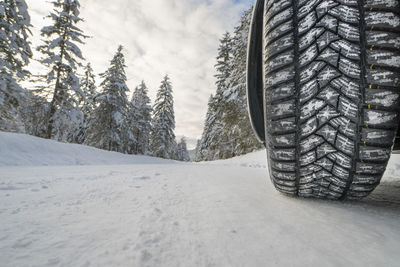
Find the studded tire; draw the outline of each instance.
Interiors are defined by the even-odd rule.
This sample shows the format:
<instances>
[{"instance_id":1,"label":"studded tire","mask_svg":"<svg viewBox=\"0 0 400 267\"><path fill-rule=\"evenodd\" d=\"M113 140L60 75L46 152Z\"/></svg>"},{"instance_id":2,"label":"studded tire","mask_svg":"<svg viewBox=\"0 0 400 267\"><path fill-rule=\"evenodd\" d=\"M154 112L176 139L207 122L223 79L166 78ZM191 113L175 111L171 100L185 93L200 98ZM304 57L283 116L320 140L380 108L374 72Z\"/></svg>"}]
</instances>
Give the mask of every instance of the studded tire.
<instances>
[{"instance_id":1,"label":"studded tire","mask_svg":"<svg viewBox=\"0 0 400 267\"><path fill-rule=\"evenodd\" d=\"M264 6L263 56L264 60L264 95L266 142L271 179L278 191L291 195L332 199L358 199L366 196L374 190L381 180L391 154L400 116L400 0L266 0Z\"/></svg>"}]
</instances>

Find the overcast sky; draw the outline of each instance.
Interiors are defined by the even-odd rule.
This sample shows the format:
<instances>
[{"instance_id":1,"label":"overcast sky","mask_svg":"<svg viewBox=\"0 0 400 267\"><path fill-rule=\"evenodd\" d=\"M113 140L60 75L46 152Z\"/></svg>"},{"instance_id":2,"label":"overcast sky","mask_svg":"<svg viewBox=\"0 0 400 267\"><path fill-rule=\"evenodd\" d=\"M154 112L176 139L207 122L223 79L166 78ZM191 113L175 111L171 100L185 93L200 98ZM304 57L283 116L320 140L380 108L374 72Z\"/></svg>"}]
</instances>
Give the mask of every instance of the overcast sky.
<instances>
[{"instance_id":1,"label":"overcast sky","mask_svg":"<svg viewBox=\"0 0 400 267\"><path fill-rule=\"evenodd\" d=\"M131 91L144 79L149 89L150 98L154 101L157 90L164 75L169 74L173 85L175 105L176 127L175 132L178 137L185 135L188 141L189 148L194 148L196 139L201 136L209 95L215 92L214 64L220 37L227 30L232 31L233 27L237 25L241 13L251 5L252 0L81 0L81 16L85 21L78 25L86 34L92 36L81 48L87 61L91 63L96 74L103 72L108 68L108 64L120 43L125 47L125 52L127 69L128 85ZM50 22L42 18L50 13L52 7L47 0L26 0L29 7L32 23L34 27L32 42L33 47L41 44L39 32L42 27ZM32 72L40 69L40 64L33 62L31 66Z\"/></svg>"}]
</instances>

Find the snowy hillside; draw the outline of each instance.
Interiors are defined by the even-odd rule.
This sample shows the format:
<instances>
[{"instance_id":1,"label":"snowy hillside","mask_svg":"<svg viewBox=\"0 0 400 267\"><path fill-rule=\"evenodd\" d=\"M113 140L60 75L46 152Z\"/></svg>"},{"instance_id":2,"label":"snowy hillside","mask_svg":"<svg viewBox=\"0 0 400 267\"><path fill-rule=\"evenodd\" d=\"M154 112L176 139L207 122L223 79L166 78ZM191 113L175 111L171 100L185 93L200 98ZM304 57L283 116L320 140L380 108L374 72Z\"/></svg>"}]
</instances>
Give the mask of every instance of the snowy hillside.
<instances>
[{"instance_id":1,"label":"snowy hillside","mask_svg":"<svg viewBox=\"0 0 400 267\"><path fill-rule=\"evenodd\" d=\"M375 192L367 199L356 202L333 202L290 198L276 192L267 178L264 151L255 152L235 159L205 163L181 163L146 157L125 155L103 151L84 146L57 143L24 135L0 133L0 266L216 266L398 266L400 259L400 155L393 155L385 178Z\"/></svg>"},{"instance_id":2,"label":"snowy hillside","mask_svg":"<svg viewBox=\"0 0 400 267\"><path fill-rule=\"evenodd\" d=\"M43 139L27 135L2 132L0 130L0 166L42 166L83 165L100 165L125 164L165 163L165 161L160 159L148 157L128 155L119 153L100 150L92 147L73 144L62 143L51 140Z\"/></svg>"}]
</instances>

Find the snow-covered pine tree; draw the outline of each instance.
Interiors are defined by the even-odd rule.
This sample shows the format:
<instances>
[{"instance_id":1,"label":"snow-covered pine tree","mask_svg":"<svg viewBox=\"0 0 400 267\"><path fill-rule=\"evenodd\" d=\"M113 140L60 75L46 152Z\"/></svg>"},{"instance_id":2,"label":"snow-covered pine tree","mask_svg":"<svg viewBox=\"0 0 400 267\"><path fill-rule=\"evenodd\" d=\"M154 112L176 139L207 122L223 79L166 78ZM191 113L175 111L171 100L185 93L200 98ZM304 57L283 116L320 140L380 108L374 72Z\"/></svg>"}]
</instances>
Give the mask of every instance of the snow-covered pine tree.
<instances>
[{"instance_id":1,"label":"snow-covered pine tree","mask_svg":"<svg viewBox=\"0 0 400 267\"><path fill-rule=\"evenodd\" d=\"M150 143L151 124L151 120L152 108L150 104L150 99L148 96L148 90L146 85L143 80L140 85L136 87L131 100L132 106L135 107L135 112L131 112L134 117L134 124L132 128L134 135L136 139L135 145L133 149L133 154L138 154L145 155L150 153L150 148L149 141Z\"/></svg>"},{"instance_id":2,"label":"snow-covered pine tree","mask_svg":"<svg viewBox=\"0 0 400 267\"><path fill-rule=\"evenodd\" d=\"M32 54L28 40L30 32L29 27L31 27L30 18L25 0L2 0L0 3L0 130L4 131L21 132L25 132L24 126L18 108L25 96L25 92L18 83L18 81L25 78L30 74L23 68L28 64Z\"/></svg>"},{"instance_id":3,"label":"snow-covered pine tree","mask_svg":"<svg viewBox=\"0 0 400 267\"><path fill-rule=\"evenodd\" d=\"M224 93L226 101L224 119L224 129L223 131L227 133L229 141L233 150L232 152L232 156L241 155L253 151L254 149L261 148L261 145L254 136L248 115L247 108L246 83L246 73L247 47L250 23L252 12L252 8L243 13L239 25L234 30L234 35L232 43L232 58L230 63L231 67L231 71L229 80L228 89Z\"/></svg>"},{"instance_id":4,"label":"snow-covered pine tree","mask_svg":"<svg viewBox=\"0 0 400 267\"><path fill-rule=\"evenodd\" d=\"M97 90L95 82L95 75L93 74L93 70L89 62L84 68L84 74L81 80L81 90L83 94L80 100L80 108L83 115L83 119L80 126L80 130L76 142L80 144L84 142L85 137L85 133L88 127L88 123L90 115L94 110L96 106L95 97L97 93Z\"/></svg>"},{"instance_id":5,"label":"snow-covered pine tree","mask_svg":"<svg viewBox=\"0 0 400 267\"><path fill-rule=\"evenodd\" d=\"M230 34L226 32L220 41L220 45L218 49L217 63L215 66L217 74L214 76L218 79L216 80L217 90L215 96L211 96L208 103L208 109L204 128L200 145L200 160L210 161L211 160L231 157L233 148L228 137L228 132L224 130L224 121L226 109L226 102L227 104L225 93L228 88L229 80L232 72L230 62L231 64L232 52L232 39Z\"/></svg>"},{"instance_id":6,"label":"snow-covered pine tree","mask_svg":"<svg viewBox=\"0 0 400 267\"><path fill-rule=\"evenodd\" d=\"M180 141L177 145L177 160L181 161L185 161L186 162L190 161L189 153L187 149L186 139L183 136Z\"/></svg>"},{"instance_id":7,"label":"snow-covered pine tree","mask_svg":"<svg viewBox=\"0 0 400 267\"><path fill-rule=\"evenodd\" d=\"M222 122L216 117L216 113L217 105L216 107L215 96L211 95L208 102L208 108L206 118L202 135L200 142L198 146L198 154L197 161L209 161L214 159L216 147L218 146L217 142L218 136L215 134L222 131Z\"/></svg>"},{"instance_id":8,"label":"snow-covered pine tree","mask_svg":"<svg viewBox=\"0 0 400 267\"><path fill-rule=\"evenodd\" d=\"M198 138L196 145L195 151L194 153L194 157L193 161L198 162L202 160L200 152L201 142L200 138L199 140Z\"/></svg>"},{"instance_id":9,"label":"snow-covered pine tree","mask_svg":"<svg viewBox=\"0 0 400 267\"><path fill-rule=\"evenodd\" d=\"M41 35L46 38L43 44L36 49L43 54L41 63L48 67L49 71L44 77L48 85L47 92L52 99L50 105L48 117L47 137L65 141L77 132L83 116L78 108L79 100L83 95L80 89L80 83L76 73L77 66L82 65L79 61L83 59L81 51L77 44L84 44L83 39L88 38L76 25L83 20L79 16L79 12L80 4L78 0L55 0L51 2L55 8L48 17L53 21L52 25L43 27L41 31Z\"/></svg>"},{"instance_id":10,"label":"snow-covered pine tree","mask_svg":"<svg viewBox=\"0 0 400 267\"><path fill-rule=\"evenodd\" d=\"M127 93L129 90L126 84L127 79L125 72L125 60L122 51L123 47L119 46L116 53L111 61L110 66L105 73L100 74L100 77L104 79L101 84L102 90L96 97L97 106L89 119L89 125L86 134L85 144L106 150L127 153L132 145L135 141L135 139L127 121L128 109L128 104Z\"/></svg>"},{"instance_id":11,"label":"snow-covered pine tree","mask_svg":"<svg viewBox=\"0 0 400 267\"><path fill-rule=\"evenodd\" d=\"M27 134L43 138L46 138L47 124L46 120L48 113L49 102L43 97L37 95L29 90L26 92L26 96L22 102L19 109L22 116L25 128Z\"/></svg>"},{"instance_id":12,"label":"snow-covered pine tree","mask_svg":"<svg viewBox=\"0 0 400 267\"><path fill-rule=\"evenodd\" d=\"M166 75L161 83L153 109L152 133L151 134L151 149L154 156L169 159L174 158L176 151L176 144L174 130L175 126L175 122L173 102L172 87L168 75Z\"/></svg>"}]
</instances>

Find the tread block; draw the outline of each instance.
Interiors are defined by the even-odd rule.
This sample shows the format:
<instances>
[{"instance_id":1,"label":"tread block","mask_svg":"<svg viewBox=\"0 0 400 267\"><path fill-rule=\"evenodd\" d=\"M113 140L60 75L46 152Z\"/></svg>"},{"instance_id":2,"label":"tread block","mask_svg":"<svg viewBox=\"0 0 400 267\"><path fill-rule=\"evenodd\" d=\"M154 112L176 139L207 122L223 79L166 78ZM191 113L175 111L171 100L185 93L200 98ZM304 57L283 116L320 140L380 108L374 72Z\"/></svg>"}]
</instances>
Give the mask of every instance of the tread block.
<instances>
[{"instance_id":1,"label":"tread block","mask_svg":"<svg viewBox=\"0 0 400 267\"><path fill-rule=\"evenodd\" d=\"M315 151L311 151L307 153L301 156L300 155L299 163L300 161L300 166L305 166L312 163L316 161L317 158L316 155Z\"/></svg>"},{"instance_id":2,"label":"tread block","mask_svg":"<svg viewBox=\"0 0 400 267\"><path fill-rule=\"evenodd\" d=\"M301 141L300 142L300 152L303 153L307 152L313 149L317 146L325 142L324 141L321 137L314 135L311 136Z\"/></svg>"},{"instance_id":3,"label":"tread block","mask_svg":"<svg viewBox=\"0 0 400 267\"><path fill-rule=\"evenodd\" d=\"M271 40L281 37L285 34L286 34L293 30L293 26L291 21L290 21L283 23L275 28L271 31L270 32L266 32L266 37Z\"/></svg>"},{"instance_id":4,"label":"tread block","mask_svg":"<svg viewBox=\"0 0 400 267\"><path fill-rule=\"evenodd\" d=\"M361 137L362 142L370 143L374 144L392 146L395 135L394 131L385 130L381 129L377 129L363 128L361 133L362 139Z\"/></svg>"},{"instance_id":5,"label":"tread block","mask_svg":"<svg viewBox=\"0 0 400 267\"><path fill-rule=\"evenodd\" d=\"M287 181L294 182L296 179L296 173L294 172L282 172L272 171L272 175L273 175L275 179L282 181ZM290 184L290 185L295 186L295 184L291 183ZM289 185L288 183L287 185Z\"/></svg>"},{"instance_id":6,"label":"tread block","mask_svg":"<svg viewBox=\"0 0 400 267\"><path fill-rule=\"evenodd\" d=\"M318 122L316 117L312 117L305 121L300 128L300 137L304 137L309 135L313 133L317 130L318 126Z\"/></svg>"},{"instance_id":7,"label":"tread block","mask_svg":"<svg viewBox=\"0 0 400 267\"><path fill-rule=\"evenodd\" d=\"M275 121L268 121L267 124L271 126L267 128L270 133L275 134L289 132L296 130L295 118L293 116L292 118L282 119Z\"/></svg>"},{"instance_id":8,"label":"tread block","mask_svg":"<svg viewBox=\"0 0 400 267\"><path fill-rule=\"evenodd\" d=\"M356 42L360 40L360 33L357 27L354 26L344 22L339 22L338 33L340 36L347 40Z\"/></svg>"},{"instance_id":9,"label":"tread block","mask_svg":"<svg viewBox=\"0 0 400 267\"><path fill-rule=\"evenodd\" d=\"M381 174L385 171L386 165L382 164L364 163L358 162L356 166L356 173L361 174L373 174L371 175L377 174Z\"/></svg>"},{"instance_id":10,"label":"tread block","mask_svg":"<svg viewBox=\"0 0 400 267\"><path fill-rule=\"evenodd\" d=\"M267 17L271 17L281 12L292 5L292 0L269 0L271 1L266 1L266 8L267 12L266 13Z\"/></svg>"},{"instance_id":11,"label":"tread block","mask_svg":"<svg viewBox=\"0 0 400 267\"><path fill-rule=\"evenodd\" d=\"M265 51L265 58L268 59L276 55L289 48L294 46L293 33L291 33L279 39L274 42L267 44L264 51Z\"/></svg>"},{"instance_id":12,"label":"tread block","mask_svg":"<svg viewBox=\"0 0 400 267\"><path fill-rule=\"evenodd\" d=\"M266 24L264 29L266 33L270 32L272 29L278 26L286 21L293 16L293 9L291 8L286 8L278 15L270 17L270 18Z\"/></svg>"},{"instance_id":13,"label":"tread block","mask_svg":"<svg viewBox=\"0 0 400 267\"><path fill-rule=\"evenodd\" d=\"M333 15L337 18L340 18L340 20L346 22L350 24L358 24L360 19L359 16L359 11L357 7L355 7L344 5L340 5L334 8L329 11L329 14Z\"/></svg>"},{"instance_id":14,"label":"tread block","mask_svg":"<svg viewBox=\"0 0 400 267\"><path fill-rule=\"evenodd\" d=\"M287 134L289 135L285 135L271 136L270 141L271 139L271 143L273 146L286 147L290 147L295 146L295 134Z\"/></svg>"},{"instance_id":15,"label":"tread block","mask_svg":"<svg viewBox=\"0 0 400 267\"><path fill-rule=\"evenodd\" d=\"M322 28L314 28L308 32L299 39L299 50L301 51L305 49L310 45L316 41L320 35L324 33L326 31Z\"/></svg>"},{"instance_id":16,"label":"tread block","mask_svg":"<svg viewBox=\"0 0 400 267\"><path fill-rule=\"evenodd\" d=\"M295 172L296 166L296 164L294 163L286 162L282 162L271 160L271 167L277 170L286 171L291 171Z\"/></svg>"},{"instance_id":17,"label":"tread block","mask_svg":"<svg viewBox=\"0 0 400 267\"><path fill-rule=\"evenodd\" d=\"M400 2L397 0L365 0L365 7L369 9L372 8L391 8L400 7Z\"/></svg>"},{"instance_id":18,"label":"tread block","mask_svg":"<svg viewBox=\"0 0 400 267\"><path fill-rule=\"evenodd\" d=\"M314 24L317 20L317 16L315 12L310 12L312 13L308 13L300 22L299 20L298 30L300 35L303 34L312 28Z\"/></svg>"},{"instance_id":19,"label":"tread block","mask_svg":"<svg viewBox=\"0 0 400 267\"><path fill-rule=\"evenodd\" d=\"M280 84L285 83L289 80L293 79L295 74L294 72L294 68L292 67L288 68L287 68L279 72L267 75L266 76L266 86L268 87L272 87Z\"/></svg>"},{"instance_id":20,"label":"tread block","mask_svg":"<svg viewBox=\"0 0 400 267\"><path fill-rule=\"evenodd\" d=\"M286 84L282 86L276 88L272 88L266 91L266 103L270 103L274 101L280 100L294 95L294 83L289 83L291 84Z\"/></svg>"},{"instance_id":21,"label":"tread block","mask_svg":"<svg viewBox=\"0 0 400 267\"><path fill-rule=\"evenodd\" d=\"M359 156L361 160L383 161L389 160L391 152L391 150L390 148L384 149L386 148L379 148L366 146L362 146L361 148L360 146Z\"/></svg>"},{"instance_id":22,"label":"tread block","mask_svg":"<svg viewBox=\"0 0 400 267\"><path fill-rule=\"evenodd\" d=\"M288 52L280 54L272 59L270 61L271 64L268 64L265 69L266 73L268 73L276 70L282 67L291 63L293 63L294 57L294 55L292 51L291 51L289 52Z\"/></svg>"},{"instance_id":23,"label":"tread block","mask_svg":"<svg viewBox=\"0 0 400 267\"><path fill-rule=\"evenodd\" d=\"M367 184L371 185L379 183L381 176L367 175L355 175L353 180L353 184L359 185L363 185Z\"/></svg>"},{"instance_id":24,"label":"tread block","mask_svg":"<svg viewBox=\"0 0 400 267\"><path fill-rule=\"evenodd\" d=\"M371 48L375 47L373 46L378 46L382 48L387 48L400 49L400 35L391 32L375 31L368 31L366 34L367 45Z\"/></svg>"},{"instance_id":25,"label":"tread block","mask_svg":"<svg viewBox=\"0 0 400 267\"><path fill-rule=\"evenodd\" d=\"M303 85L300 89L299 98L300 98L300 102L303 103L309 100L313 97L318 93L318 84L316 80L313 80Z\"/></svg>"},{"instance_id":26,"label":"tread block","mask_svg":"<svg viewBox=\"0 0 400 267\"><path fill-rule=\"evenodd\" d=\"M376 27L385 28L389 28L393 30L400 30L400 18L397 14L390 12L366 12L365 20L367 29L368 28Z\"/></svg>"},{"instance_id":27,"label":"tread block","mask_svg":"<svg viewBox=\"0 0 400 267\"><path fill-rule=\"evenodd\" d=\"M400 86L400 73L397 73L389 70L371 69L374 66L371 66L367 71L367 80L369 84L385 86L396 87L397 87L398 90Z\"/></svg>"},{"instance_id":28,"label":"tread block","mask_svg":"<svg viewBox=\"0 0 400 267\"><path fill-rule=\"evenodd\" d=\"M271 154L271 158L277 160L277 161L281 160L284 161L288 161L295 160L295 149L274 149Z\"/></svg>"},{"instance_id":29,"label":"tread block","mask_svg":"<svg viewBox=\"0 0 400 267\"><path fill-rule=\"evenodd\" d=\"M395 108L399 108L400 106L400 91L397 93L393 92L393 91L377 89L366 89L365 92L365 100L366 104L373 106L377 109L378 107Z\"/></svg>"},{"instance_id":30,"label":"tread block","mask_svg":"<svg viewBox=\"0 0 400 267\"><path fill-rule=\"evenodd\" d=\"M340 97L339 99L339 103L338 110L346 117L351 119L355 121L358 119L359 115L359 109L358 105L350 101L348 98L344 97Z\"/></svg>"},{"instance_id":31,"label":"tread block","mask_svg":"<svg viewBox=\"0 0 400 267\"><path fill-rule=\"evenodd\" d=\"M301 109L300 119L303 120L307 119L313 116L319 112L326 104L325 101L318 99L313 98L305 104L303 106Z\"/></svg>"},{"instance_id":32,"label":"tread block","mask_svg":"<svg viewBox=\"0 0 400 267\"><path fill-rule=\"evenodd\" d=\"M375 65L391 67L400 67L400 53L398 52L387 51L381 50L375 50L371 49L367 51L367 56L368 64L370 65L374 64Z\"/></svg>"},{"instance_id":33,"label":"tread block","mask_svg":"<svg viewBox=\"0 0 400 267\"><path fill-rule=\"evenodd\" d=\"M284 116L295 115L295 110L296 110L295 106L295 102L294 100L290 100L281 103L275 104L271 104L267 106L267 113L270 114L271 118L278 118Z\"/></svg>"},{"instance_id":34,"label":"tread block","mask_svg":"<svg viewBox=\"0 0 400 267\"><path fill-rule=\"evenodd\" d=\"M397 112L384 111L378 110L364 110L364 117L365 123L369 126L373 126L378 127L380 126L393 127L393 125L397 125L398 121L398 116Z\"/></svg>"}]
</instances>

